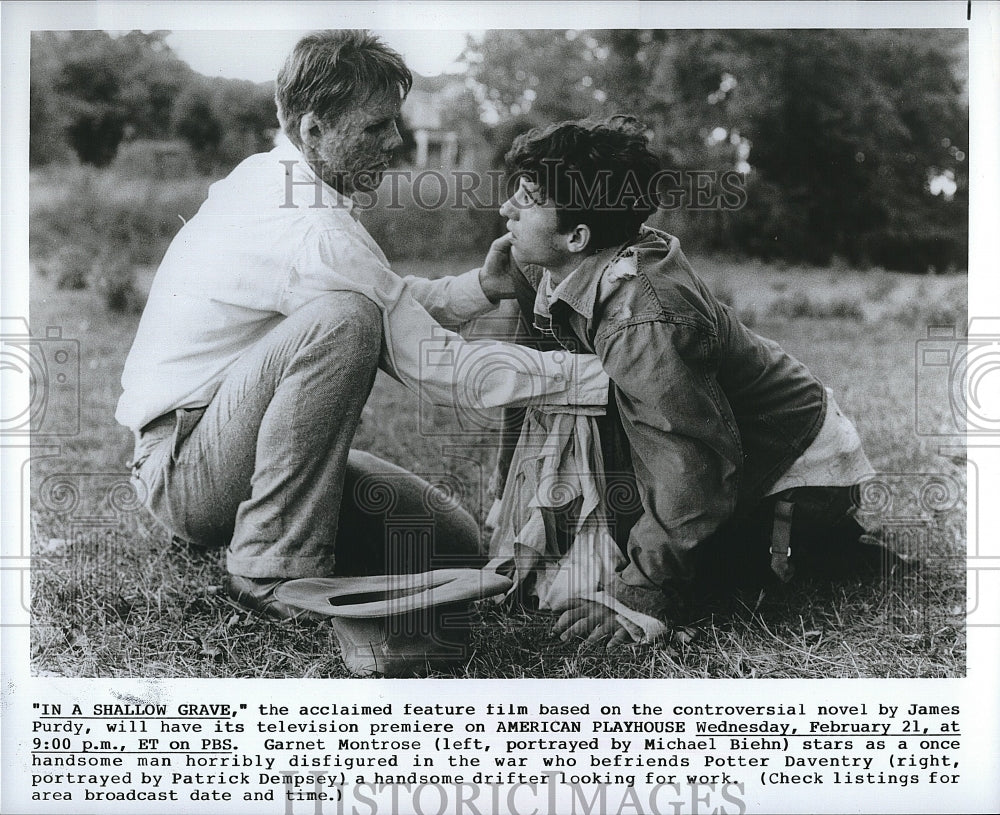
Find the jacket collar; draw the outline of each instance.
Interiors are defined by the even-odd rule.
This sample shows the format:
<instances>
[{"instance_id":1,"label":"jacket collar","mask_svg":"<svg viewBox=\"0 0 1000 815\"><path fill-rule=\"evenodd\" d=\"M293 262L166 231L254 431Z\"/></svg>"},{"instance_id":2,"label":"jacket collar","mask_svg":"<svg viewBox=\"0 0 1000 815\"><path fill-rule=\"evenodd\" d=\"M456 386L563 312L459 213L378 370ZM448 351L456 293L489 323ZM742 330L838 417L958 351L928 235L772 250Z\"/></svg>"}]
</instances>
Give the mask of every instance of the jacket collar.
<instances>
[{"instance_id":1,"label":"jacket collar","mask_svg":"<svg viewBox=\"0 0 1000 815\"><path fill-rule=\"evenodd\" d=\"M592 318L602 273L627 245L604 249L590 256L553 289L552 304L561 300L588 320Z\"/></svg>"},{"instance_id":2,"label":"jacket collar","mask_svg":"<svg viewBox=\"0 0 1000 815\"><path fill-rule=\"evenodd\" d=\"M679 242L675 237L650 227L642 226L636 238L622 245L601 250L588 258L558 285L553 292L552 304L560 300L588 320L592 319L601 281L606 270L620 258L625 258L632 254L645 243L651 240L662 240L670 246L669 253L673 254L679 247Z\"/></svg>"}]
</instances>

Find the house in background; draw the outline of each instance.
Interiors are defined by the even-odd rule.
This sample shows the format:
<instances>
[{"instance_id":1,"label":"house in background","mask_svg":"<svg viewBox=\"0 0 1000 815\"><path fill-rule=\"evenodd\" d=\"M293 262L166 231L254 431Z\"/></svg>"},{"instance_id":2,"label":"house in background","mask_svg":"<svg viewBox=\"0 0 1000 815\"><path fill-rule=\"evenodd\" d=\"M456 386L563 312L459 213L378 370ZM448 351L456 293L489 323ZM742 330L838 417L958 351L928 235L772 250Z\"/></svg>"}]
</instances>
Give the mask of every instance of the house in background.
<instances>
[{"instance_id":1,"label":"house in background","mask_svg":"<svg viewBox=\"0 0 1000 815\"><path fill-rule=\"evenodd\" d=\"M402 107L402 116L412 134L411 161L413 167L444 170L476 167L485 154L482 137L475 129L478 117L465 115L468 104L468 90L462 75L444 74L434 77L425 77L415 73L413 86Z\"/></svg>"}]
</instances>

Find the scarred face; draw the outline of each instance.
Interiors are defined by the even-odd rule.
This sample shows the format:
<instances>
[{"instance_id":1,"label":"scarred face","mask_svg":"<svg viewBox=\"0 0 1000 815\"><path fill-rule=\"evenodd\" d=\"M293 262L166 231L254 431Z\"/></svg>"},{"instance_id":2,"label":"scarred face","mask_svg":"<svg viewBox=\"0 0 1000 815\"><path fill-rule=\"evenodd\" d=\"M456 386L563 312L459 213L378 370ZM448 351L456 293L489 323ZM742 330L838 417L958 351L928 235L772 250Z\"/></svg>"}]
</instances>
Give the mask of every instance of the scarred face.
<instances>
[{"instance_id":1,"label":"scarred face","mask_svg":"<svg viewBox=\"0 0 1000 815\"><path fill-rule=\"evenodd\" d=\"M398 93L374 95L363 103L349 108L328 123L314 118L303 137L303 153L313 169L324 181L343 195L349 196L356 192L370 192L378 187L395 151L403 142L396 125L401 103Z\"/></svg>"}]
</instances>

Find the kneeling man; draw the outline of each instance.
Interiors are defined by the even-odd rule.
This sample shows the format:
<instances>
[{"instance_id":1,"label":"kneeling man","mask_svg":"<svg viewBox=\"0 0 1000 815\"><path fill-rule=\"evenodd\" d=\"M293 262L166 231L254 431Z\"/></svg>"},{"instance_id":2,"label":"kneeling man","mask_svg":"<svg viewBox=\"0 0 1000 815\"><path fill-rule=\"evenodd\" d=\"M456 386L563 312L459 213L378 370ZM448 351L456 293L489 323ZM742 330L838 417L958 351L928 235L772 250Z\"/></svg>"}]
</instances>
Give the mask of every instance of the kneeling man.
<instances>
[{"instance_id":1,"label":"kneeling man","mask_svg":"<svg viewBox=\"0 0 1000 815\"><path fill-rule=\"evenodd\" d=\"M861 563L876 566L885 550L868 542L854 519L850 488L872 472L857 433L822 383L779 345L750 331L693 271L676 237L643 225L657 204L654 188L659 167L639 123L627 116L600 122L566 122L519 136L507 156L508 168L519 186L501 209L512 238L512 268L523 331L537 347L561 347L597 354L612 382L607 414L593 421L600 439L592 456L578 454L586 445L563 445L560 450L576 452L567 486L581 483L581 472L596 461L603 462L606 491L602 510L617 550L612 571L579 581L608 599L606 604L563 592L549 607L565 610L555 627L565 635L624 642L656 628L641 624L645 620L675 621L705 595L764 585L767 579L789 580L793 571L831 575ZM521 489L530 472L508 434L496 475L500 491ZM503 504L508 519L543 500L536 493ZM523 532L507 523L506 540L494 538L492 555L513 554L511 539ZM586 569L587 555L572 554L576 570ZM559 535L559 523L546 522L546 536ZM566 540L554 549L549 540L549 554L567 554ZM540 457L534 471L542 474L551 458ZM512 458L518 466L519 487L509 470ZM512 433L520 432L517 416L512 415ZM587 486L577 492L586 504Z\"/></svg>"}]
</instances>

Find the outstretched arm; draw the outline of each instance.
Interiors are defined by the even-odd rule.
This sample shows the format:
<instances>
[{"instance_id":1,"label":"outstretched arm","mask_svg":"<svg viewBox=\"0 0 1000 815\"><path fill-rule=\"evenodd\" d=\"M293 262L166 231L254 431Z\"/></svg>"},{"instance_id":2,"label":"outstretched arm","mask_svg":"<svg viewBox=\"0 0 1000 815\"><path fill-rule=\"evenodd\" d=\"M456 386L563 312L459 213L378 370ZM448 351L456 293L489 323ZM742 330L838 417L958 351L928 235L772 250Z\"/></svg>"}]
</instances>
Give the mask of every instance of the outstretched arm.
<instances>
[{"instance_id":1,"label":"outstretched arm","mask_svg":"<svg viewBox=\"0 0 1000 815\"><path fill-rule=\"evenodd\" d=\"M433 280L414 276L403 277L403 281L410 294L442 325L457 328L482 315L493 311L499 302L514 297L514 290L510 265L510 237L509 233L493 241L482 266L459 275L441 277Z\"/></svg>"},{"instance_id":2,"label":"outstretched arm","mask_svg":"<svg viewBox=\"0 0 1000 815\"><path fill-rule=\"evenodd\" d=\"M413 297L409 286L365 246L359 236L340 229L330 229L305 245L286 284L281 301L282 313L291 313L300 305L325 292L340 290L361 292L379 306L383 316L382 368L430 403L482 409L507 405L542 404L606 405L608 380L598 359L592 355L576 355L563 351L541 351L504 343L485 341L466 342L461 336L442 327Z\"/></svg>"}]
</instances>

